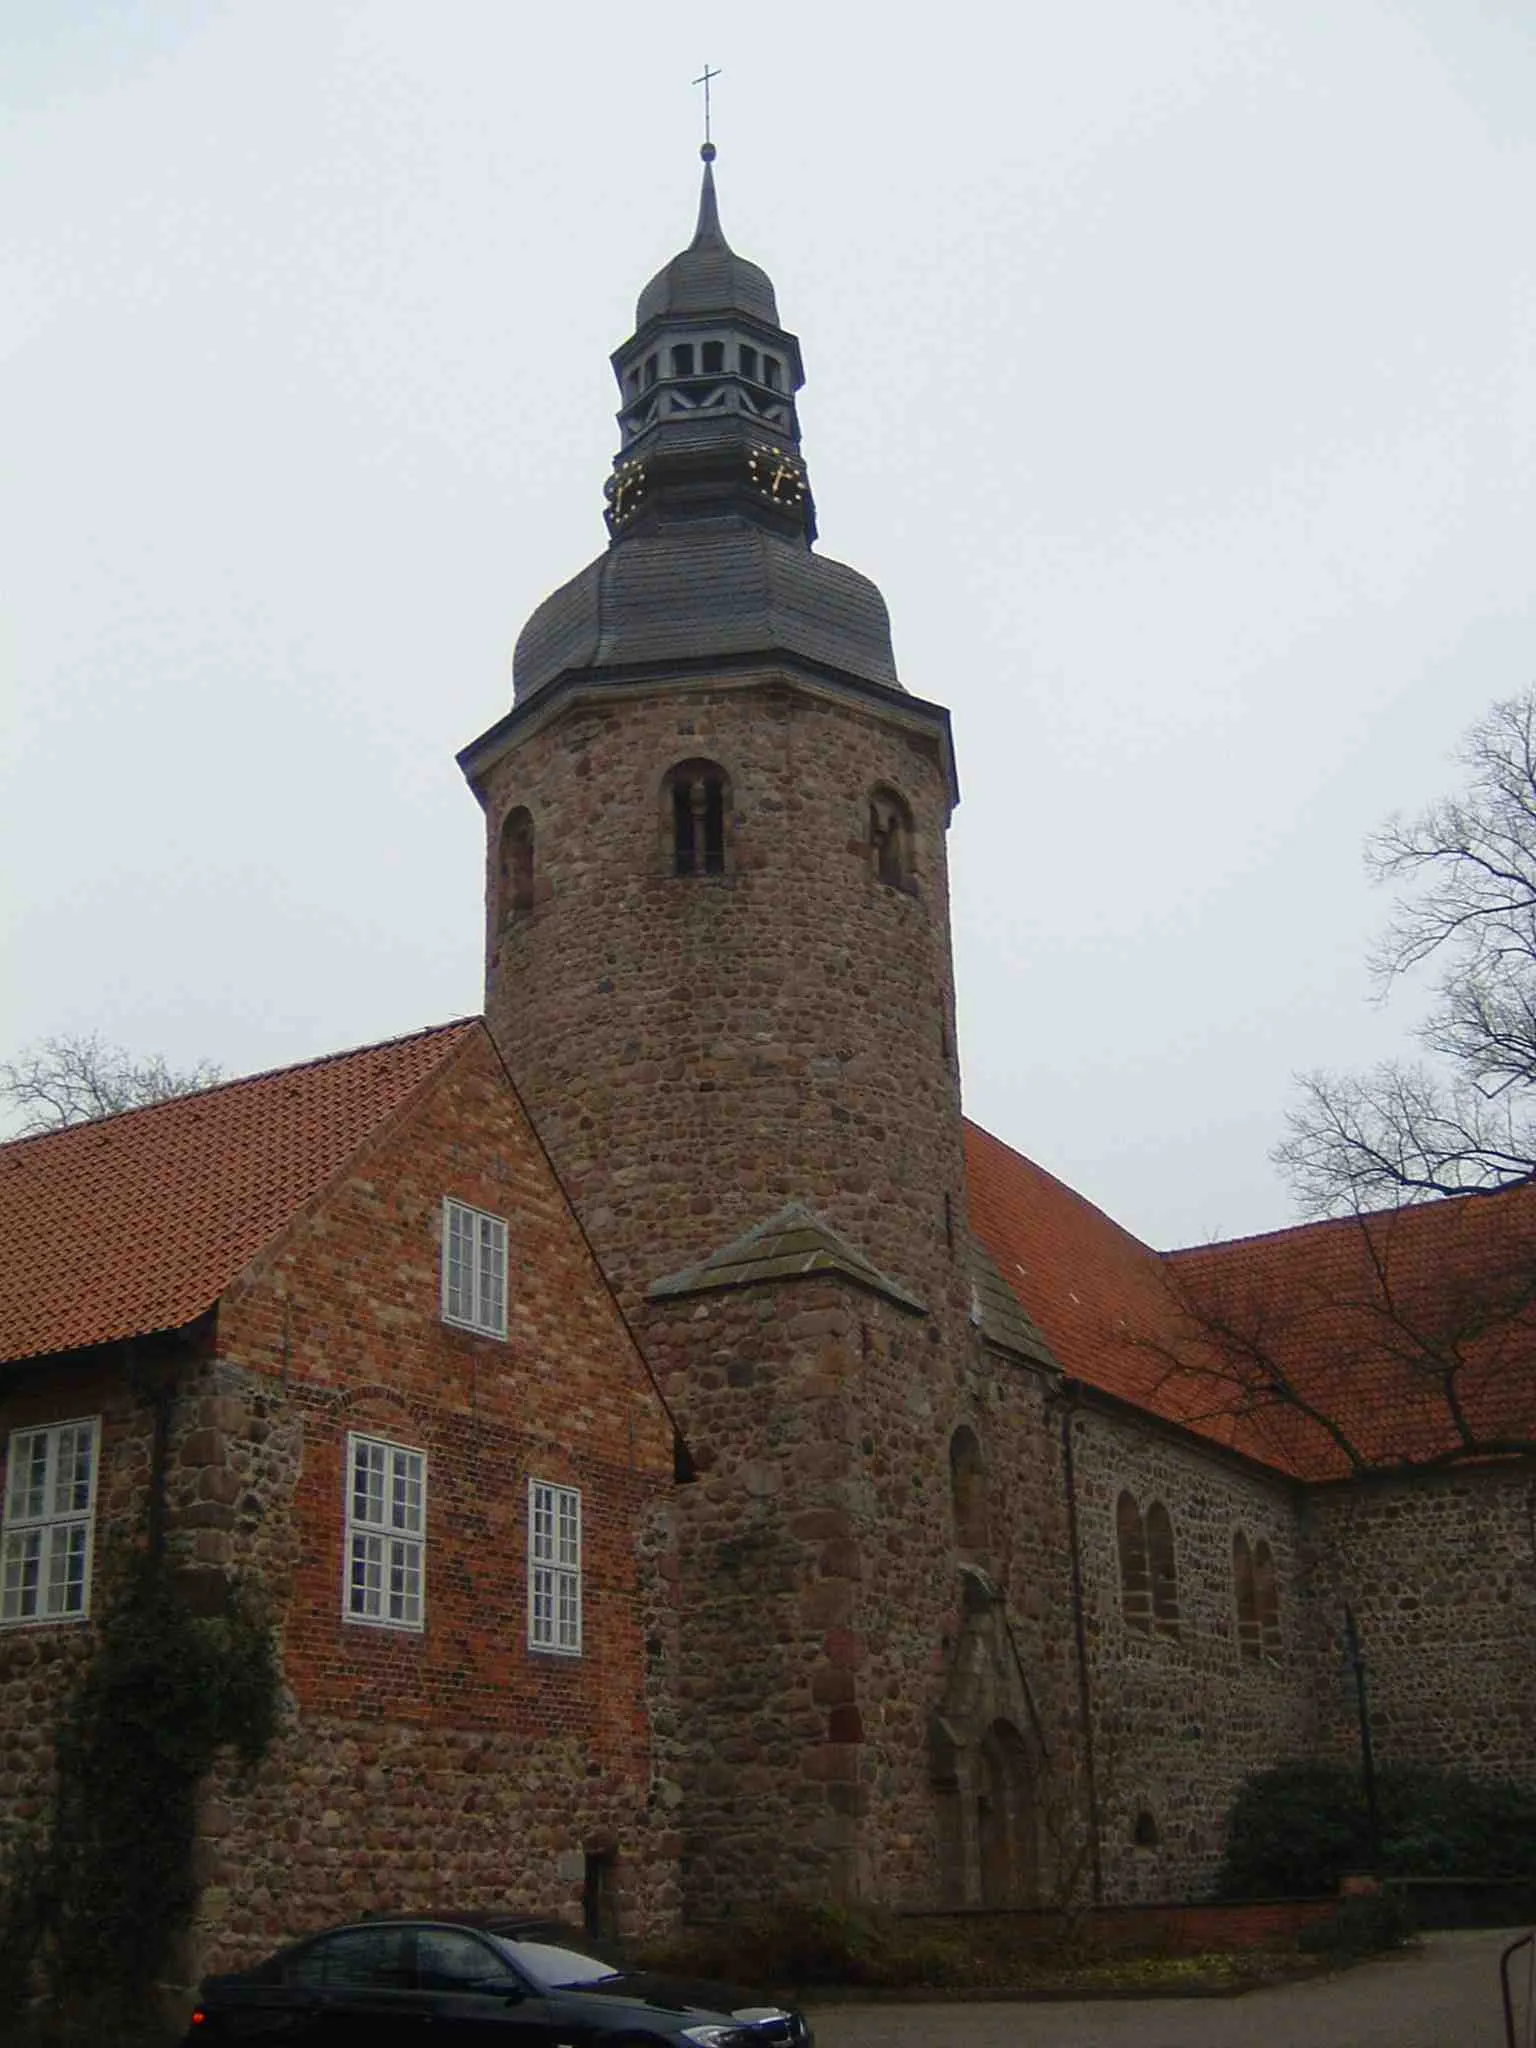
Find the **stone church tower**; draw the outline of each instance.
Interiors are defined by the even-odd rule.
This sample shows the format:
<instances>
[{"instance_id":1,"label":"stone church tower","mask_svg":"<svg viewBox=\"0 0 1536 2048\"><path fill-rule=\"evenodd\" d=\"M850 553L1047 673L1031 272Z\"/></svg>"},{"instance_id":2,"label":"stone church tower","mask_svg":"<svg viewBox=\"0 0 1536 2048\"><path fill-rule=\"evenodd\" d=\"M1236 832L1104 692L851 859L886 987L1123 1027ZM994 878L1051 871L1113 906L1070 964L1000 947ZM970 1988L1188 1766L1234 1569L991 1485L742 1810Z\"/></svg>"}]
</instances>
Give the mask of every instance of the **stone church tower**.
<instances>
[{"instance_id":1,"label":"stone church tower","mask_svg":"<svg viewBox=\"0 0 1536 2048\"><path fill-rule=\"evenodd\" d=\"M700 1478L677 1495L671 1630L654 1636L656 1719L692 1910L784 1894L907 1897L1026 1891L1036 1852L1028 1809L1047 1735L1004 1615L982 1497L984 1464L1001 1437L989 1323L967 1233L948 909L946 830L957 794L947 713L898 683L884 601L868 578L815 552L815 514L795 404L803 367L766 275L724 240L708 143L695 237L641 292L633 335L614 354L620 442L606 486L607 549L535 611L516 644L513 710L460 755L488 821L486 1014L556 1167L679 1421Z\"/></svg>"}]
</instances>

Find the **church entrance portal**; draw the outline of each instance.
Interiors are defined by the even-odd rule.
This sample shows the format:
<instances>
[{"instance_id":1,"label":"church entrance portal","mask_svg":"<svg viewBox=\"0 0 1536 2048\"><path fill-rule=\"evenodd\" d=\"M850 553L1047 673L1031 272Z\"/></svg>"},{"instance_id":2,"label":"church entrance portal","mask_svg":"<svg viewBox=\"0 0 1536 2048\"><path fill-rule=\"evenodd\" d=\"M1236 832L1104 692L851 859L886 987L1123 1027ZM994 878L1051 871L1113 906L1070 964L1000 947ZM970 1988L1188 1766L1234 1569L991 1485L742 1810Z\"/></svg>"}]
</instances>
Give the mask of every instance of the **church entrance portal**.
<instances>
[{"instance_id":1,"label":"church entrance portal","mask_svg":"<svg viewBox=\"0 0 1536 2048\"><path fill-rule=\"evenodd\" d=\"M963 1622L952 1655L943 1703L930 1722L930 1771L934 1795L939 1900L951 1906L1021 1907L1039 1904L1041 1889L1039 1774L1045 1763L1037 1718L1001 1596L978 1569L963 1568Z\"/></svg>"},{"instance_id":2,"label":"church entrance portal","mask_svg":"<svg viewBox=\"0 0 1536 2048\"><path fill-rule=\"evenodd\" d=\"M1038 1818L1036 1810L1034 1776L1024 1738L1010 1722L999 1720L988 1731L980 1747L980 1787L977 1798L977 1844L982 1905L992 1907L1033 1904L1038 1892Z\"/></svg>"}]
</instances>

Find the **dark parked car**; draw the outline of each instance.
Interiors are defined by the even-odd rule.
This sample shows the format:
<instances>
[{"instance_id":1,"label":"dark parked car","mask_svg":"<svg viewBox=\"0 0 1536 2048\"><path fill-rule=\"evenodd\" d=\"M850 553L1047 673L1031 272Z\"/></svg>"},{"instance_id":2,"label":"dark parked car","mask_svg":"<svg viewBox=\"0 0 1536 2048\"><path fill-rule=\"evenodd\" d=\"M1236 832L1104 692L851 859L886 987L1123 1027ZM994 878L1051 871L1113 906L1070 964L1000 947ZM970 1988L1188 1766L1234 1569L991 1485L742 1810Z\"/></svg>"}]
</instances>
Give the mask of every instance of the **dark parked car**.
<instances>
[{"instance_id":1,"label":"dark parked car","mask_svg":"<svg viewBox=\"0 0 1536 2048\"><path fill-rule=\"evenodd\" d=\"M800 2013L720 1987L631 1970L559 1925L488 1912L377 1917L315 1935L246 1970L206 1978L186 2036L187 2048L281 2044L288 2048L460 2048L587 2048L653 2048L653 2044L693 2044L693 2048L811 2048L811 2031Z\"/></svg>"}]
</instances>

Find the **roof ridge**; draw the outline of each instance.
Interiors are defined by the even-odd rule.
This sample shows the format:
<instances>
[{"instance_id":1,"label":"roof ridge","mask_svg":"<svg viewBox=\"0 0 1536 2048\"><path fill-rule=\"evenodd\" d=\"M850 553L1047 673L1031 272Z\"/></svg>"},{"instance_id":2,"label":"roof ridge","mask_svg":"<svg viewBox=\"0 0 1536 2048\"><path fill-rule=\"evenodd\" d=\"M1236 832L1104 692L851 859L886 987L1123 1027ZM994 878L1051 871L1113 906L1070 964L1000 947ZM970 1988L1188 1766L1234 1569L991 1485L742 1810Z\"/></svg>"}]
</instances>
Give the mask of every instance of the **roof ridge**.
<instances>
[{"instance_id":1,"label":"roof ridge","mask_svg":"<svg viewBox=\"0 0 1536 2048\"><path fill-rule=\"evenodd\" d=\"M1175 1259L1289 1239L1293 1241L1381 1222L1396 1223L1409 1216L1445 1209L1473 1199L1490 1205L1501 1196L1514 1196L1532 1185L1523 1180L1498 1190L1462 1190L1419 1202L1410 1202L1336 1216L1310 1218L1264 1231L1241 1234L1231 1238L1213 1238L1202 1242L1173 1247L1159 1254L1164 1259Z\"/></svg>"},{"instance_id":2,"label":"roof ridge","mask_svg":"<svg viewBox=\"0 0 1536 2048\"><path fill-rule=\"evenodd\" d=\"M436 1025L423 1027L389 1038L361 1044L237 1076L199 1088L47 1130L28 1133L0 1142L0 1154L69 1137L70 1133L119 1124L129 1118L146 1117L169 1111L194 1100L198 1101L291 1074L315 1070L369 1053L384 1052L438 1035L446 1035L485 1021L480 1013L471 1013Z\"/></svg>"}]
</instances>

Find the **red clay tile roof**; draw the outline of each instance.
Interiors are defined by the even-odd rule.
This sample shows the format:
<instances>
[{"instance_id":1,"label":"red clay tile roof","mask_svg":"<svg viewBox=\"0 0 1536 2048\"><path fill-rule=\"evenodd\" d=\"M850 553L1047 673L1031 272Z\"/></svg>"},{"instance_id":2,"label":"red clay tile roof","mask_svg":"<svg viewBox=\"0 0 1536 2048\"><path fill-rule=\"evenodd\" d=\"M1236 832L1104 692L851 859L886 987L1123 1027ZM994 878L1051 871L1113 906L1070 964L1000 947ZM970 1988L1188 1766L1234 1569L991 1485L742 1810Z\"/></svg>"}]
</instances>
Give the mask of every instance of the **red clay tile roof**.
<instances>
[{"instance_id":1,"label":"red clay tile roof","mask_svg":"<svg viewBox=\"0 0 1536 2048\"><path fill-rule=\"evenodd\" d=\"M210 1307L246 1264L338 1173L360 1145L483 1026L469 1018L381 1044L229 1083L200 1093L0 1147L0 1360L18 1360L183 1326Z\"/></svg>"},{"instance_id":2,"label":"red clay tile roof","mask_svg":"<svg viewBox=\"0 0 1536 2048\"><path fill-rule=\"evenodd\" d=\"M970 1223L1022 1305L1044 1333L1055 1360L1069 1377L1272 1463L1274 1452L1230 1415L1215 1412L1206 1385L1184 1382L1148 1344L1173 1343L1178 1319L1158 1255L1054 1176L967 1120L965 1138Z\"/></svg>"},{"instance_id":3,"label":"red clay tile roof","mask_svg":"<svg viewBox=\"0 0 1536 2048\"><path fill-rule=\"evenodd\" d=\"M1525 1186L1492 1196L1470 1195L1171 1253L1164 1262L1174 1286L1216 1312L1293 1382L1300 1400L1331 1420L1343 1441L1297 1414L1274 1417L1291 1467L1309 1478L1341 1476L1351 1468L1350 1448L1369 1464L1426 1463L1452 1455L1459 1446L1447 1390L1465 1415L1467 1434L1485 1446L1536 1439L1536 1188Z\"/></svg>"},{"instance_id":4,"label":"red clay tile roof","mask_svg":"<svg viewBox=\"0 0 1536 2048\"><path fill-rule=\"evenodd\" d=\"M1536 1270L1536 1188L1429 1204L1364 1219L1341 1219L1160 1256L1048 1173L970 1122L965 1132L971 1224L1069 1376L1295 1477L1316 1480L1345 1476L1353 1467L1346 1448L1303 1405L1331 1419L1368 1464L1424 1463L1456 1448L1446 1400L1429 1379L1429 1353L1458 1362L1457 1390L1481 1439L1536 1435ZM1244 1396L1225 1361L1203 1353L1180 1297L1197 1301L1257 1344L1292 1384L1301 1406Z\"/></svg>"}]
</instances>

